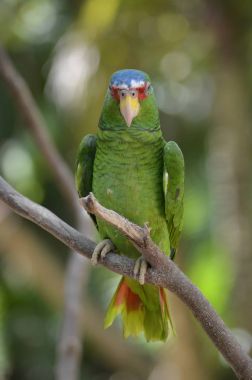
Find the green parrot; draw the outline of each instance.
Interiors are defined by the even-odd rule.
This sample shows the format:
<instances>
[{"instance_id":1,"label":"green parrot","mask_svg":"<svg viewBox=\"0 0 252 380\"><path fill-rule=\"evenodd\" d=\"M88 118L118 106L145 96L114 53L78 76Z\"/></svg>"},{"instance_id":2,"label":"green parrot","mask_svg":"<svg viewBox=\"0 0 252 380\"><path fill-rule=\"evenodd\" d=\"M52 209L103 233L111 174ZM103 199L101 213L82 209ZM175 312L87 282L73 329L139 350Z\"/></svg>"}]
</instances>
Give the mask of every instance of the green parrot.
<instances>
[{"instance_id":1,"label":"green parrot","mask_svg":"<svg viewBox=\"0 0 252 380\"><path fill-rule=\"evenodd\" d=\"M141 226L147 223L151 229L151 237L163 252L173 259L177 249L183 222L184 176L184 161L182 152L175 142L165 142L160 127L159 115L153 89L148 75L141 71L129 69L117 71L113 74L110 81L99 122L99 129L97 135L86 135L80 145L77 158L75 175L77 189L80 197L85 197L91 190L100 203L107 208L114 210L131 221ZM104 257L109 251L114 250L137 260L134 268L135 280L123 276L108 307L104 325L108 327L112 324L117 315L121 314L123 325L124 336L136 336L143 332L147 341L166 340L171 322L165 289L148 284L144 284L144 276L148 265L133 245L118 230L99 218L94 218L97 227L102 240L96 247L91 260L95 265L99 257Z\"/></svg>"}]
</instances>

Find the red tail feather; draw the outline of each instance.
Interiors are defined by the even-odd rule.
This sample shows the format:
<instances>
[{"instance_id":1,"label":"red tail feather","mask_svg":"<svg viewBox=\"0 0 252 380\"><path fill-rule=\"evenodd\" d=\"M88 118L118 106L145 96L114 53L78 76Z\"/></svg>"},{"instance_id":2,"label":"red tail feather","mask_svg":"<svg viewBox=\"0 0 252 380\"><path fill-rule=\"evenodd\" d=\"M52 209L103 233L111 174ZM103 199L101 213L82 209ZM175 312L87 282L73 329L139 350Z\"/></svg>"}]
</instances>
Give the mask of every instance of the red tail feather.
<instances>
[{"instance_id":1,"label":"red tail feather","mask_svg":"<svg viewBox=\"0 0 252 380\"><path fill-rule=\"evenodd\" d=\"M142 302L140 298L137 294L133 293L126 281L122 281L119 287L115 297L114 304L115 306L119 306L125 302L125 305L128 312L133 311L134 311L140 308L142 304Z\"/></svg>"}]
</instances>

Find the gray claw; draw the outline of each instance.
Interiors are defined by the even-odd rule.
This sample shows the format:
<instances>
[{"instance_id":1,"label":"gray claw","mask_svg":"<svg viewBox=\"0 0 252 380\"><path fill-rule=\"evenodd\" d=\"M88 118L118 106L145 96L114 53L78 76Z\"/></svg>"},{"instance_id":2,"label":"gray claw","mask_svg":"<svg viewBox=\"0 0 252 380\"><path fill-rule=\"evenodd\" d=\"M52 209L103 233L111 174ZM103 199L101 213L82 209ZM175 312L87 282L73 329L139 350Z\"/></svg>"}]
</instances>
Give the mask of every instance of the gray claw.
<instances>
[{"instance_id":1,"label":"gray claw","mask_svg":"<svg viewBox=\"0 0 252 380\"><path fill-rule=\"evenodd\" d=\"M140 257L136 260L133 271L134 277L138 279L139 283L142 285L144 285L145 281L145 275L147 271L148 265L147 261L142 257Z\"/></svg>"},{"instance_id":2,"label":"gray claw","mask_svg":"<svg viewBox=\"0 0 252 380\"><path fill-rule=\"evenodd\" d=\"M108 253L113 250L114 250L114 246L111 240L107 239L106 239L97 244L97 245L95 248L91 258L91 262L93 265L97 265L99 258L99 257L104 258L106 255Z\"/></svg>"}]
</instances>

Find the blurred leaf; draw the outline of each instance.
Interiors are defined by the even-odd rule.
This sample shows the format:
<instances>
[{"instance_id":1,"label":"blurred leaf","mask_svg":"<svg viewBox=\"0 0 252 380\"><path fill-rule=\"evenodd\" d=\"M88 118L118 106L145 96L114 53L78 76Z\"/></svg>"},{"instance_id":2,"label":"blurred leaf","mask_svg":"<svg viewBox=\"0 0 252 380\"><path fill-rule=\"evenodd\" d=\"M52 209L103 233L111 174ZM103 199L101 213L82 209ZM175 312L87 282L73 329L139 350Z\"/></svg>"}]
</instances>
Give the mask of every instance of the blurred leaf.
<instances>
[{"instance_id":1,"label":"blurred leaf","mask_svg":"<svg viewBox=\"0 0 252 380\"><path fill-rule=\"evenodd\" d=\"M198 245L194 252L194 259L190 264L189 273L192 280L200 289L209 301L219 313L224 313L233 283L233 270L231 262L230 264L230 259L223 247L211 241L205 241Z\"/></svg>"},{"instance_id":2,"label":"blurred leaf","mask_svg":"<svg viewBox=\"0 0 252 380\"><path fill-rule=\"evenodd\" d=\"M103 0L87 0L84 4L80 13L79 22L85 30L90 38L96 38L103 33L110 27L113 22L115 18L120 4L120 0L108 0L106 3L106 7Z\"/></svg>"}]
</instances>

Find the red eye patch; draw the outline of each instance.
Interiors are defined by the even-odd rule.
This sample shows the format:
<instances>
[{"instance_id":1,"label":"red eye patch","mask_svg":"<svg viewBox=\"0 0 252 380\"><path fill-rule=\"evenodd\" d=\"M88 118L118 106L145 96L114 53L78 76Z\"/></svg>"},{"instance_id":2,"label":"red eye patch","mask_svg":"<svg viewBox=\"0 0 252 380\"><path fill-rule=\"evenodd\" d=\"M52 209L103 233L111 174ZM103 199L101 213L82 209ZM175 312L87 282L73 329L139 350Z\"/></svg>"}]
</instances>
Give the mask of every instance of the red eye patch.
<instances>
[{"instance_id":1,"label":"red eye patch","mask_svg":"<svg viewBox=\"0 0 252 380\"><path fill-rule=\"evenodd\" d=\"M110 92L112 97L114 97L118 102L120 99L119 92L119 88L114 86L110 86L109 89L110 87Z\"/></svg>"},{"instance_id":2,"label":"red eye patch","mask_svg":"<svg viewBox=\"0 0 252 380\"><path fill-rule=\"evenodd\" d=\"M136 88L136 89L138 92L138 99L140 100L144 100L148 95L148 87L146 83L144 86Z\"/></svg>"},{"instance_id":3,"label":"red eye patch","mask_svg":"<svg viewBox=\"0 0 252 380\"><path fill-rule=\"evenodd\" d=\"M148 95L148 90L149 84L147 83L144 84L146 85L139 87L133 87L128 89L129 91L136 90L138 93L138 99L140 100L144 100ZM120 100L120 96L119 91L123 89L122 88L114 86L110 86L109 89L110 87L111 96L118 101Z\"/></svg>"}]
</instances>

